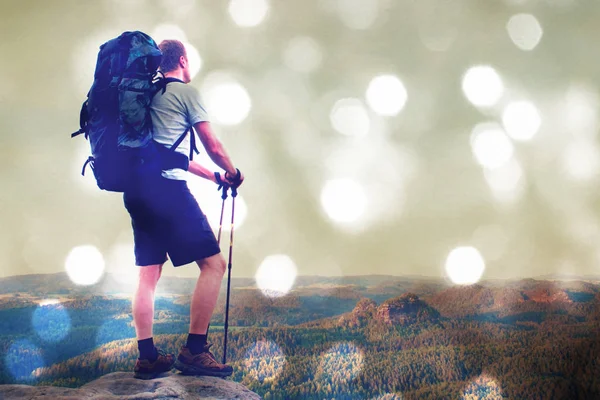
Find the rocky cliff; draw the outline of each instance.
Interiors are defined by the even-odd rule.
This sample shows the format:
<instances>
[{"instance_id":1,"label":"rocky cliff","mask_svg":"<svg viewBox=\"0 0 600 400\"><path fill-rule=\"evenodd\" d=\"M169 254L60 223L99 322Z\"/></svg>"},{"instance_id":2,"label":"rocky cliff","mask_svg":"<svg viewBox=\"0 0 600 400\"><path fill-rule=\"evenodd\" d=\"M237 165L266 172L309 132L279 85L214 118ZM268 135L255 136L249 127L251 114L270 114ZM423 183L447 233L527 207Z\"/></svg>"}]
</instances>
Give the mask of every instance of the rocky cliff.
<instances>
[{"instance_id":1,"label":"rocky cliff","mask_svg":"<svg viewBox=\"0 0 600 400\"><path fill-rule=\"evenodd\" d=\"M186 376L179 373L170 372L152 380L141 380L133 378L133 373L117 372L106 375L79 388L69 388L50 386L0 385L0 399L43 399L70 400L87 399L106 400L129 399L143 400L148 399L184 399L188 400L205 399L243 399L252 400L262 398L238 383L220 378L200 376Z\"/></svg>"},{"instance_id":2,"label":"rocky cliff","mask_svg":"<svg viewBox=\"0 0 600 400\"><path fill-rule=\"evenodd\" d=\"M417 322L423 322L430 320L437 319L439 315L438 311L431 307L423 301L414 293L405 293L403 295L387 300L378 307L376 316L378 320L388 324L408 325Z\"/></svg>"}]
</instances>

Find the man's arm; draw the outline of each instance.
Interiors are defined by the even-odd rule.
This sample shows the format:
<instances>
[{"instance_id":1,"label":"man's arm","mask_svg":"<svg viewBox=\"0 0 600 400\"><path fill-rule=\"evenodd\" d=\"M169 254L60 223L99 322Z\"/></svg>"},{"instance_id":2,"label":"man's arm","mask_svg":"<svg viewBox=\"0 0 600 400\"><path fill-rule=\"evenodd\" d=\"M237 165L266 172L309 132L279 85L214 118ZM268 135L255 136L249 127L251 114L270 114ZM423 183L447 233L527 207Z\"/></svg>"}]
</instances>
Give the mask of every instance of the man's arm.
<instances>
[{"instance_id":1,"label":"man's arm","mask_svg":"<svg viewBox=\"0 0 600 400\"><path fill-rule=\"evenodd\" d=\"M190 160L189 165L188 171L198 176L209 180L215 183L217 183L214 173L195 161Z\"/></svg>"},{"instance_id":2,"label":"man's arm","mask_svg":"<svg viewBox=\"0 0 600 400\"><path fill-rule=\"evenodd\" d=\"M214 134L210 126L210 123L206 121L202 121L195 124L194 127L204 147L212 161L218 166L225 170L230 176L236 175L237 171L230 159L222 144ZM190 162L190 169L192 167Z\"/></svg>"}]
</instances>

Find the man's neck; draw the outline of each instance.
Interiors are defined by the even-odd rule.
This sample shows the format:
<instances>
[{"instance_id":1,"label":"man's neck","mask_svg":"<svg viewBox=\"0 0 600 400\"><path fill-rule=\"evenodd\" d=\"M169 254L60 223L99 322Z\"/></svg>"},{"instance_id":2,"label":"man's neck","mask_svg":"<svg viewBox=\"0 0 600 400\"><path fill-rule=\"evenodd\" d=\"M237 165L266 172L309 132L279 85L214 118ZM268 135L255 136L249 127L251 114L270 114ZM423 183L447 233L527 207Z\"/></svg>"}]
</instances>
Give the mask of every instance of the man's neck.
<instances>
[{"instance_id":1,"label":"man's neck","mask_svg":"<svg viewBox=\"0 0 600 400\"><path fill-rule=\"evenodd\" d=\"M164 73L165 78L175 78L185 82L182 70L175 70L173 71L172 71Z\"/></svg>"}]
</instances>

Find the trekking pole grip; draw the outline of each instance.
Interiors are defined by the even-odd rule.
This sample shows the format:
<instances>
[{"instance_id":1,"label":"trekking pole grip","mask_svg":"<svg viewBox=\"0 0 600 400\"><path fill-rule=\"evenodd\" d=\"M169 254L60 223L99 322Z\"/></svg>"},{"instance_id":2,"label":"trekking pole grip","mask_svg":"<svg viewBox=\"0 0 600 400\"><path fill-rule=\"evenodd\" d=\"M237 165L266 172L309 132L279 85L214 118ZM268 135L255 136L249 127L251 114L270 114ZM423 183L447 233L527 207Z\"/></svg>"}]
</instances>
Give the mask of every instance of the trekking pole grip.
<instances>
[{"instance_id":1,"label":"trekking pole grip","mask_svg":"<svg viewBox=\"0 0 600 400\"><path fill-rule=\"evenodd\" d=\"M220 173L218 172L214 172L215 179L218 185L219 185L217 190L222 190L222 194L221 197L224 201L227 197L227 192L229 188L229 186L221 177Z\"/></svg>"},{"instance_id":2,"label":"trekking pole grip","mask_svg":"<svg viewBox=\"0 0 600 400\"><path fill-rule=\"evenodd\" d=\"M227 185L223 185L222 189L222 193L221 197L224 201L228 196L227 192L229 188Z\"/></svg>"}]
</instances>

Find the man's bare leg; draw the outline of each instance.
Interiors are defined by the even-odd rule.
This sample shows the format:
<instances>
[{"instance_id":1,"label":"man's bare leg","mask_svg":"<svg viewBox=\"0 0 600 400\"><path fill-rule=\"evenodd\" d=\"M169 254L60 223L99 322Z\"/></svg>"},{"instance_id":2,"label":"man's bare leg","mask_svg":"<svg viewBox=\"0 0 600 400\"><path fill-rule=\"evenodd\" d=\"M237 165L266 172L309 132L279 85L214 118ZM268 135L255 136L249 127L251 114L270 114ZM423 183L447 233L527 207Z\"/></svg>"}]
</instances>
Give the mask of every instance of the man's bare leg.
<instances>
[{"instance_id":1,"label":"man's bare leg","mask_svg":"<svg viewBox=\"0 0 600 400\"><path fill-rule=\"evenodd\" d=\"M193 293L190 308L190 329L188 333L206 335L208 328L218 297L222 281L226 268L225 258L220 253L205 259L196 261L201 271Z\"/></svg>"},{"instance_id":2,"label":"man's bare leg","mask_svg":"<svg viewBox=\"0 0 600 400\"><path fill-rule=\"evenodd\" d=\"M163 264L140 267L138 285L132 303L133 318L136 331L136 336L138 340L142 340L152 337L153 320L154 312L154 296L156 287L161 275Z\"/></svg>"}]
</instances>

